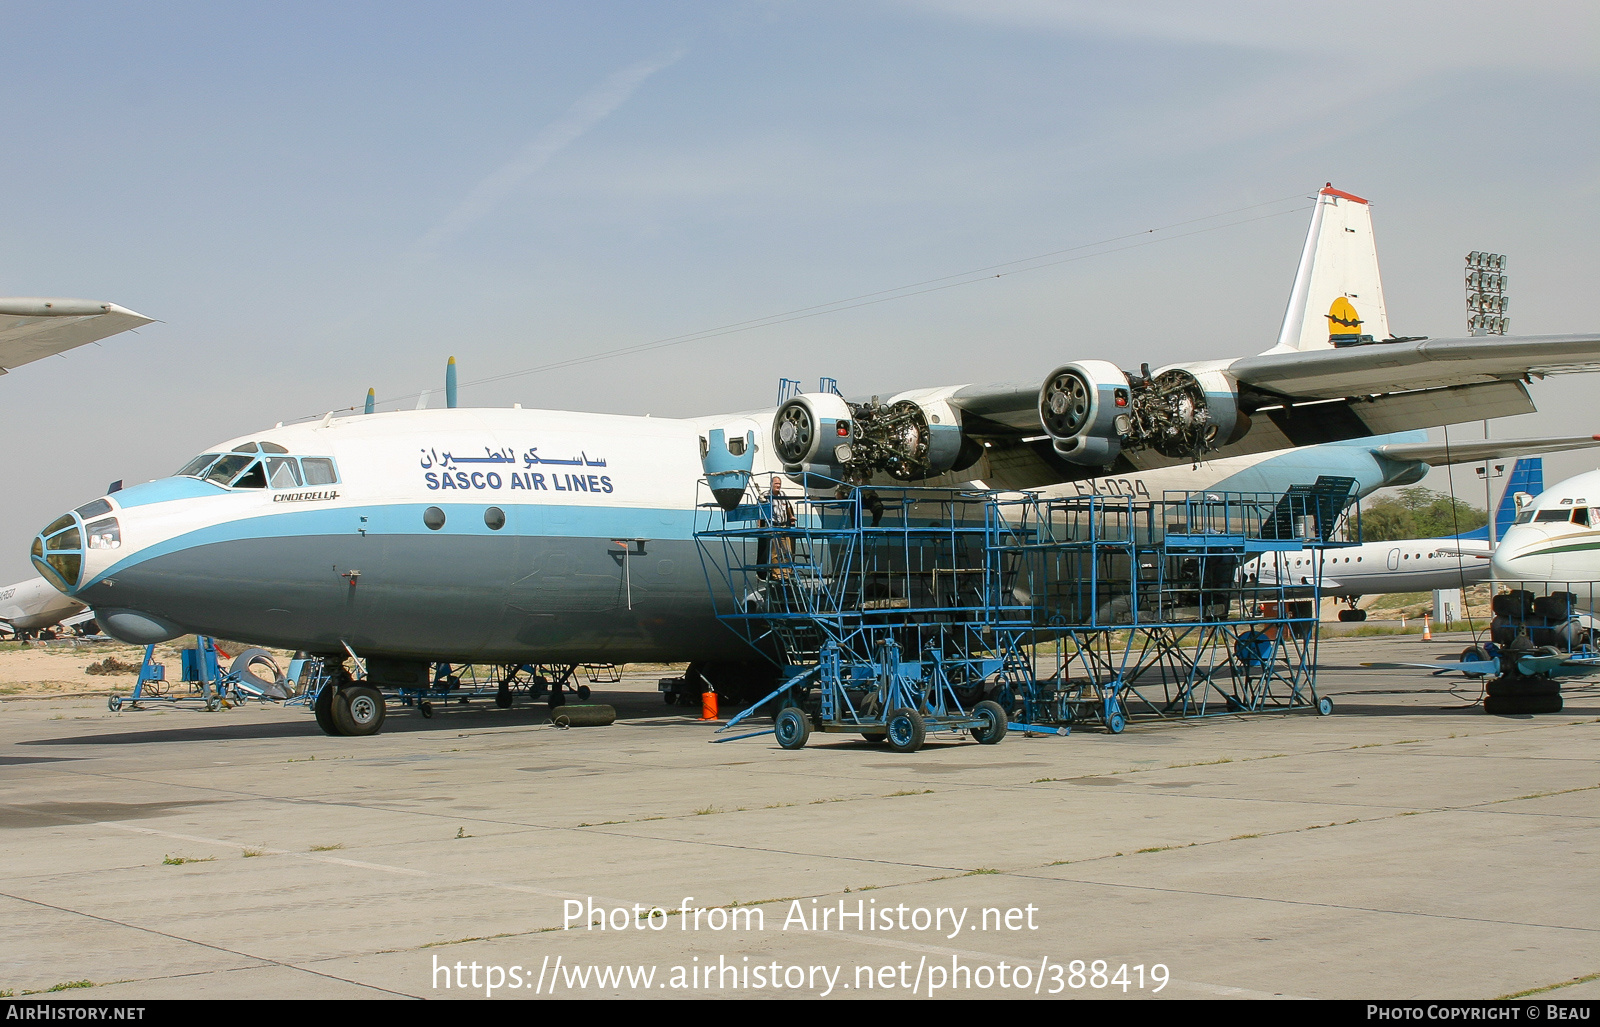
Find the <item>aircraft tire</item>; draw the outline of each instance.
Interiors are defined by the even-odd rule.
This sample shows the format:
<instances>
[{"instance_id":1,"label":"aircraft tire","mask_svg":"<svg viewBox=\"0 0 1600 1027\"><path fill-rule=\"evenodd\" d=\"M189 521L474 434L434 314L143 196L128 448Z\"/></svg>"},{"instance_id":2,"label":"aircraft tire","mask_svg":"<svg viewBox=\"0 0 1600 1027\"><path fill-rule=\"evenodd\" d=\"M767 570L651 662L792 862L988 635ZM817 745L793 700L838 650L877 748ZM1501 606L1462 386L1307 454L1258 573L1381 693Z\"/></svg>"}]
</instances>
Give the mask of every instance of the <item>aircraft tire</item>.
<instances>
[{"instance_id":1,"label":"aircraft tire","mask_svg":"<svg viewBox=\"0 0 1600 1027\"><path fill-rule=\"evenodd\" d=\"M1537 678L1506 679L1502 678L1488 683L1486 687L1487 696L1499 698L1520 698L1559 697L1561 693L1560 682L1551 679Z\"/></svg>"},{"instance_id":2,"label":"aircraft tire","mask_svg":"<svg viewBox=\"0 0 1600 1027\"><path fill-rule=\"evenodd\" d=\"M973 738L982 745L993 745L1002 740L1007 733L1008 719L1004 709L1000 704L989 699L977 704L974 710L974 716L986 722L980 727L971 728L970 732Z\"/></svg>"},{"instance_id":3,"label":"aircraft tire","mask_svg":"<svg viewBox=\"0 0 1600 1027\"><path fill-rule=\"evenodd\" d=\"M577 689L577 694L580 701L586 701L591 697L592 691L588 685L579 685Z\"/></svg>"},{"instance_id":4,"label":"aircraft tire","mask_svg":"<svg viewBox=\"0 0 1600 1027\"><path fill-rule=\"evenodd\" d=\"M1484 712L1491 715L1521 715L1559 713L1563 710L1563 702L1560 696L1491 696L1484 701Z\"/></svg>"},{"instance_id":5,"label":"aircraft tire","mask_svg":"<svg viewBox=\"0 0 1600 1027\"><path fill-rule=\"evenodd\" d=\"M332 705L333 718L341 733L350 736L364 736L376 734L380 731L385 718L385 704L382 694L375 688L365 685L356 685L339 689L335 695Z\"/></svg>"},{"instance_id":6,"label":"aircraft tire","mask_svg":"<svg viewBox=\"0 0 1600 1027\"><path fill-rule=\"evenodd\" d=\"M332 682L324 683L313 703L313 712L318 726L326 734L332 736L339 736L343 734L333 719L334 694L336 690Z\"/></svg>"},{"instance_id":7,"label":"aircraft tire","mask_svg":"<svg viewBox=\"0 0 1600 1027\"><path fill-rule=\"evenodd\" d=\"M870 744L876 746L886 744L887 740L886 734L881 732L875 733L862 732L861 737Z\"/></svg>"},{"instance_id":8,"label":"aircraft tire","mask_svg":"<svg viewBox=\"0 0 1600 1027\"><path fill-rule=\"evenodd\" d=\"M886 730L885 738L889 748L896 752L907 753L914 752L921 748L925 740L925 723L920 714L908 708L902 708L891 712L885 724Z\"/></svg>"}]
</instances>

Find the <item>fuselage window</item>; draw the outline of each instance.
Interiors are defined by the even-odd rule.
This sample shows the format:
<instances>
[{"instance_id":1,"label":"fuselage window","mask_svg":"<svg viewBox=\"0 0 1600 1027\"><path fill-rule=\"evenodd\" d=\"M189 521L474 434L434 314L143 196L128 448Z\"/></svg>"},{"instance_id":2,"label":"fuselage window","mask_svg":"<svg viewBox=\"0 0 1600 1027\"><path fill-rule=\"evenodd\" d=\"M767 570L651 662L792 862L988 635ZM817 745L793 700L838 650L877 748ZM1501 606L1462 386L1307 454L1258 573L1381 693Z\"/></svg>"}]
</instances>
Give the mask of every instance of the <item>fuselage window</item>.
<instances>
[{"instance_id":1,"label":"fuselage window","mask_svg":"<svg viewBox=\"0 0 1600 1027\"><path fill-rule=\"evenodd\" d=\"M298 487L302 484L299 465L297 461L291 458L274 457L266 460L267 472L271 487L277 489L282 489Z\"/></svg>"},{"instance_id":2,"label":"fuselage window","mask_svg":"<svg viewBox=\"0 0 1600 1027\"><path fill-rule=\"evenodd\" d=\"M305 485L320 485L337 483L337 476L333 461L328 458L302 458L301 463L304 470Z\"/></svg>"},{"instance_id":3,"label":"fuselage window","mask_svg":"<svg viewBox=\"0 0 1600 1027\"><path fill-rule=\"evenodd\" d=\"M429 506L423 513L424 524L431 530L437 531L442 528L445 523L446 517L443 511L439 507Z\"/></svg>"},{"instance_id":4,"label":"fuselage window","mask_svg":"<svg viewBox=\"0 0 1600 1027\"><path fill-rule=\"evenodd\" d=\"M506 519L504 511L497 507L489 507L485 512L484 519L487 527L496 531L500 530L505 525Z\"/></svg>"}]
</instances>

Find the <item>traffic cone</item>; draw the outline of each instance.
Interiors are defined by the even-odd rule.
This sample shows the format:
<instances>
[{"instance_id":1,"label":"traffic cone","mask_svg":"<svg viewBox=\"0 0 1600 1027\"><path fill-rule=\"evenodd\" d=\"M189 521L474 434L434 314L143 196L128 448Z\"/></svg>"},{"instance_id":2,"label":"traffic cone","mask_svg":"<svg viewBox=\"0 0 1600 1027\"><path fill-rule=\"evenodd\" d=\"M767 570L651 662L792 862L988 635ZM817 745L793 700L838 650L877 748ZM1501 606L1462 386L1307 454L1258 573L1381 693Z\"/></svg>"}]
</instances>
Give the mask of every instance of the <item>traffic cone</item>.
<instances>
[{"instance_id":1,"label":"traffic cone","mask_svg":"<svg viewBox=\"0 0 1600 1027\"><path fill-rule=\"evenodd\" d=\"M1432 641L1431 626L1431 616L1424 614L1424 624L1422 640L1427 641Z\"/></svg>"},{"instance_id":2,"label":"traffic cone","mask_svg":"<svg viewBox=\"0 0 1600 1027\"><path fill-rule=\"evenodd\" d=\"M716 690L708 688L702 695L702 714L699 720L706 721L714 721L718 719L718 702Z\"/></svg>"}]
</instances>

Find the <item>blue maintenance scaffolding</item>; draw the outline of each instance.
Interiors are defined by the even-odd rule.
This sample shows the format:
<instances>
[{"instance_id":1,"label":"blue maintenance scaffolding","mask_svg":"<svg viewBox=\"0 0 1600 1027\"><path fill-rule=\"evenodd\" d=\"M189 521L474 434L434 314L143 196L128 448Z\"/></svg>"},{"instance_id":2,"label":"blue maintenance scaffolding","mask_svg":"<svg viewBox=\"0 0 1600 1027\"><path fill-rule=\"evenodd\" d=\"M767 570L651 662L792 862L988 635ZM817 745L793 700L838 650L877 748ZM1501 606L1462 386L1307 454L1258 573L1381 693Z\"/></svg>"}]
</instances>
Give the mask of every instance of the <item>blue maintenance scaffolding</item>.
<instances>
[{"instance_id":1,"label":"blue maintenance scaffolding","mask_svg":"<svg viewBox=\"0 0 1600 1027\"><path fill-rule=\"evenodd\" d=\"M900 751L914 751L930 731L964 732L983 743L997 742L1011 729L1068 733L1073 724L1096 723L1120 733L1130 717L1184 717L1303 708L1332 709L1314 690L1321 549L1334 546L1355 514L1352 479L1325 478L1285 494L1169 493L1160 500L1106 495L1049 498L1031 493L840 485L831 495L761 495L732 509L704 503L697 538L718 617L781 668L781 687L728 724L725 731L759 713L776 713L774 731L784 748L800 748L812 731L856 733Z\"/></svg>"}]
</instances>

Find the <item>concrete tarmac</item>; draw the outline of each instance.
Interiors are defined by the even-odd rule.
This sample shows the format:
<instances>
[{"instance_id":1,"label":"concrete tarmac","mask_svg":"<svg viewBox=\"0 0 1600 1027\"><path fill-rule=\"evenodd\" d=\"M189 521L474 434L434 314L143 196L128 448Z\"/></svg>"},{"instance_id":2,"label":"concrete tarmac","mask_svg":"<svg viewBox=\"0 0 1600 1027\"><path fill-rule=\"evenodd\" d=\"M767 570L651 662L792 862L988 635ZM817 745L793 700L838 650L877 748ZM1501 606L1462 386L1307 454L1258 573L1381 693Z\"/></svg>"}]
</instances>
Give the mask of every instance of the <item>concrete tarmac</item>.
<instances>
[{"instance_id":1,"label":"concrete tarmac","mask_svg":"<svg viewBox=\"0 0 1600 1027\"><path fill-rule=\"evenodd\" d=\"M442 705L432 720L393 705L383 734L367 738L324 737L304 709L255 705L212 713L187 708L110 713L100 699L0 703L0 991L19 995L87 981L72 999L466 997L1133 997L1490 998L1533 991L1548 1000L1600 998L1600 691L1570 685L1562 715L1488 717L1475 682L1359 666L1367 660L1423 660L1461 651L1464 639L1397 637L1326 640L1319 686L1336 710L1133 724L1119 737L1084 728L1065 738L1010 735L996 747L934 734L923 751L901 756L848 735L814 734L807 749L784 752L767 736L714 745L693 711L663 705L650 678L597 686L595 699L619 707L615 726L559 731L541 705ZM608 927L583 927L592 906Z\"/></svg>"}]
</instances>

